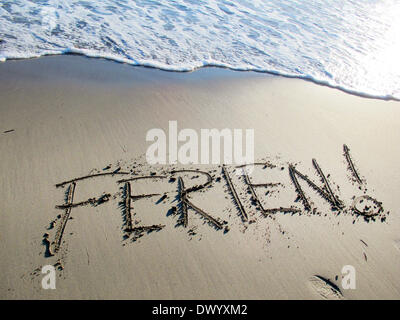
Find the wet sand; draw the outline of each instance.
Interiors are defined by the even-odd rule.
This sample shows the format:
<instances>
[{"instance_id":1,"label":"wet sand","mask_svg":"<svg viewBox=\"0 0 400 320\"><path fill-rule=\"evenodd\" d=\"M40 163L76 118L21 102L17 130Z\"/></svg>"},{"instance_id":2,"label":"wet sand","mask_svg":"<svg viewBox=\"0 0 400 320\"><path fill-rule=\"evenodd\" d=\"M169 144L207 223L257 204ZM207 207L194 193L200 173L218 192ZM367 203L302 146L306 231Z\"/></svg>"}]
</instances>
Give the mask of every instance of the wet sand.
<instances>
[{"instance_id":1,"label":"wet sand","mask_svg":"<svg viewBox=\"0 0 400 320\"><path fill-rule=\"evenodd\" d=\"M0 212L1 216L0 231L0 299L176 299L400 299L400 251L398 190L400 186L400 122L400 102L362 98L309 82L263 74L206 68L189 73L176 73L75 56L56 56L22 61L9 61L0 64ZM254 129L256 166L252 174L237 176L233 165L149 165L144 156L149 145L145 135L151 128L160 128L167 132L169 120L178 122L178 129ZM41 268L45 265L55 265L57 274L57 290L43 290ZM354 266L356 273L356 289L343 289L341 268L346 265Z\"/></svg>"}]
</instances>

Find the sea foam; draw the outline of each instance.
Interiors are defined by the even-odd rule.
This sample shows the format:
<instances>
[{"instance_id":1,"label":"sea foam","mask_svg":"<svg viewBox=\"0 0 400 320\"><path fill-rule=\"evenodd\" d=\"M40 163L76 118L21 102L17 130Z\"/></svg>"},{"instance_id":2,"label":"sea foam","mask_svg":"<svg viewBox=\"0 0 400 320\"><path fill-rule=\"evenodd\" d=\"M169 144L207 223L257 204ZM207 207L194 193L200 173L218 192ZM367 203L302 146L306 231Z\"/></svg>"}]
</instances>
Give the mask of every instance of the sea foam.
<instances>
[{"instance_id":1,"label":"sea foam","mask_svg":"<svg viewBox=\"0 0 400 320\"><path fill-rule=\"evenodd\" d=\"M36 1L15 0L0 2L0 60L30 58L53 54L77 53L92 57L100 57L135 65L140 65L175 71L189 71L206 66L217 66L240 70L250 70L306 79L361 95L390 99L400 99L400 21L400 5L394 0L368 0L364 1L330 0L303 1L299 0L274 0L270 1L254 0L229 1L225 0L144 0L130 1L126 0L82 1L40 0Z\"/></svg>"}]
</instances>

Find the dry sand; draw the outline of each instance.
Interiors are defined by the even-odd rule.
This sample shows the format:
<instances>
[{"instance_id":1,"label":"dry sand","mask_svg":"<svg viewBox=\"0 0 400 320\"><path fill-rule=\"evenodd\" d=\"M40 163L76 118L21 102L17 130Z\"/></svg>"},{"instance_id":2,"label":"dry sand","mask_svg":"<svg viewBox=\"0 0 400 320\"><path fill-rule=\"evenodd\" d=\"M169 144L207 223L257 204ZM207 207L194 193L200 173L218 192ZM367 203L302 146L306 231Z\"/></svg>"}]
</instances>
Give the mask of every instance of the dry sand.
<instances>
[{"instance_id":1,"label":"dry sand","mask_svg":"<svg viewBox=\"0 0 400 320\"><path fill-rule=\"evenodd\" d=\"M17 299L295 299L400 299L400 249L398 192L400 188L400 103L363 98L301 80L210 68L190 73L175 73L136 67L77 56L61 56L21 61L10 61L0 64L0 257L0 298ZM179 129L224 128L255 128L255 161L270 164L258 166L249 178L255 184L279 182L277 186L247 188L244 176L235 176L233 166L227 166L229 183L220 165L196 166L149 166L145 161L144 155L149 144L145 140L146 132L153 128L163 128L167 133L168 120L177 120ZM44 290L41 286L41 267L49 264L57 266L57 290ZM320 196L315 188L324 185L316 164L344 209L334 211L330 203ZM346 264L356 268L356 289L343 290L341 269ZM367 219L353 208L354 200L359 210L362 199L382 210L374 219ZM206 183L210 176L211 181L205 188L187 194L180 194L177 186L183 182L185 189ZM118 180L153 174L164 177L117 183ZM98 173L109 174L67 183L56 188L59 183ZM294 214L268 210L281 207L301 209ZM209 174L190 172L170 172L179 169L199 169ZM139 227L154 225L161 229L147 233ZM303 192L303 198L299 197L293 175ZM149 193L158 195L145 198L128 198ZM307 183L298 172L308 176L311 182ZM349 158L345 155L344 144L349 148ZM242 202L243 210L238 209L237 198ZM70 200L78 206L67 207Z\"/></svg>"}]
</instances>

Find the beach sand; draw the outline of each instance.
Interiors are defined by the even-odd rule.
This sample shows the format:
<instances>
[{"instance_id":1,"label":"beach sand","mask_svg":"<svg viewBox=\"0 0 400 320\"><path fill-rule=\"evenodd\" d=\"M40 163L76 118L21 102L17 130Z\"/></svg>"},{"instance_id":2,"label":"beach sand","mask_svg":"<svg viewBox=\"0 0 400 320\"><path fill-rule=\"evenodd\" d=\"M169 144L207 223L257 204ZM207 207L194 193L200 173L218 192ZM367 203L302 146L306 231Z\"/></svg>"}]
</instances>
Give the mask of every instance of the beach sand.
<instances>
[{"instance_id":1,"label":"beach sand","mask_svg":"<svg viewBox=\"0 0 400 320\"><path fill-rule=\"evenodd\" d=\"M400 102L363 98L309 82L257 73L205 68L189 73L177 73L120 64L105 60L65 55L18 61L10 61L0 64L0 272L0 299L400 299L400 214L398 200L400 185ZM249 177L254 184L280 183L276 185L254 187L253 197L244 177L236 175L231 164L226 167L230 185L220 165L148 165L144 156L150 143L146 141L146 133L154 127L167 131L170 119L177 121L178 129L254 129L255 162L260 163ZM186 188L205 184L210 177L212 181L203 188L188 195L187 226L181 224L185 215L179 185L182 180ZM57 277L55 290L42 289L43 265L55 265ZM352 265L356 272L356 289L345 289L342 285L342 267ZM319 167L342 209L332 210L332 198L325 186L325 199L316 188L324 185ZM376 206L377 216L369 217L357 211L365 203ZM161 177L126 181L119 181L153 174ZM297 208L299 212L284 212L270 208ZM76 178L97 174L106 174L72 182ZM242 203L247 222L236 200ZM142 226L158 226L147 232ZM134 198L146 194L157 194L150 197ZM181 169L202 171L172 172ZM309 176L309 183L298 173Z\"/></svg>"}]
</instances>

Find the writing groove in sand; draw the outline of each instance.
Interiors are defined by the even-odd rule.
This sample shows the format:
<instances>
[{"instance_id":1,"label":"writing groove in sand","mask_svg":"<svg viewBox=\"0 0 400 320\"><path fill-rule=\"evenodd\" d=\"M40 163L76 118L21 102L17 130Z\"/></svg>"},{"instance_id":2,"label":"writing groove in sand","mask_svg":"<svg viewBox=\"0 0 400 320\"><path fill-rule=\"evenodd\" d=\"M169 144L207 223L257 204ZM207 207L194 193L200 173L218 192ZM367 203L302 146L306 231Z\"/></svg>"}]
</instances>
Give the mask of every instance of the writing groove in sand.
<instances>
[{"instance_id":1,"label":"writing groove in sand","mask_svg":"<svg viewBox=\"0 0 400 320\"><path fill-rule=\"evenodd\" d=\"M340 194L340 188L319 164L316 159L312 159L312 166L314 170L314 179L299 171L293 163L276 165L266 161L248 164L260 168L261 175L250 177L246 170L237 170L245 166L231 166L221 165L207 169L187 168L179 169L167 166L150 166L143 162L127 163L123 166L118 162L114 170L110 164L103 169L94 170L89 174L56 184L56 188L63 189L64 202L55 206L55 210L63 210L50 224L49 232L44 235L43 243L46 247L45 257L57 255L71 233L68 229L68 221L72 218L77 207L83 207L98 206L108 203L114 204L117 212L122 216L121 226L123 242L128 239L134 242L145 236L159 232L173 232L177 227L181 227L191 236L197 234L194 216L199 217L217 232L223 230L222 234L229 232L235 224L243 227L244 232L249 228L257 229L257 225L263 226L262 220L267 221L267 230L270 225L278 228L281 233L285 235L284 229L276 220L276 214L317 215L323 217L318 206L325 203L329 205L333 219L340 213L351 216L363 218L366 222L379 221L384 222L388 213L384 211L382 203L367 194L366 181L361 179L355 168L347 146L344 146L344 156L354 179L361 181L364 187L362 196L358 187L354 190L354 194ZM140 223L140 212L135 211L135 202L148 198L155 206L161 202L170 207L165 221L157 221L157 216L147 224ZM195 195L204 193L209 190L219 192L217 186L221 181L225 187L224 191L229 202L221 213L214 209L204 209L195 199ZM102 196L95 196L83 201L74 200L84 188L80 188L81 182L92 183L101 186L104 178L112 179L112 184L107 184L108 189L114 183L118 191L113 193L104 189ZM288 193L293 200L284 206L279 205L275 206L271 205L271 193L279 188ZM263 170L271 174L274 170L279 173L278 181L270 181L262 175ZM136 191L140 182L150 183L149 191L143 194ZM228 213L232 210L237 210L240 221L236 220ZM229 174L232 169L241 172L241 176ZM315 205L313 201L318 198L319 204ZM154 203L154 196L159 199ZM172 223L166 224L169 219Z\"/></svg>"}]
</instances>

